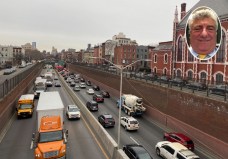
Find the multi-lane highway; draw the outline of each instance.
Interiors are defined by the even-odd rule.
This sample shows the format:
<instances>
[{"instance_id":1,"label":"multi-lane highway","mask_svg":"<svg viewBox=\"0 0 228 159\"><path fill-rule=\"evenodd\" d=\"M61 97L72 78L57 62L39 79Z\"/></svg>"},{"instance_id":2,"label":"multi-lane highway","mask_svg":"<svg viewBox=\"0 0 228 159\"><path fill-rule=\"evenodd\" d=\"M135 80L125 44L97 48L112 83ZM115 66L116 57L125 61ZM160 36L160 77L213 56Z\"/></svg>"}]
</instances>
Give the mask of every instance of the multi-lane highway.
<instances>
[{"instance_id":1,"label":"multi-lane highway","mask_svg":"<svg viewBox=\"0 0 228 159\"><path fill-rule=\"evenodd\" d=\"M35 112L32 118L18 120L16 116L12 116L11 123L7 132L2 140L0 144L0 158L9 159L29 159L34 158L34 150L32 147L31 141L32 137L32 133L36 131L36 114ZM99 145L99 143L96 138L87 125L88 125L82 117L80 120L74 120L68 121L65 117L65 128L68 129L69 133L67 148L67 157L70 159L86 159L91 158L104 159L108 158L104 151ZM59 91L64 104L66 106L69 104L74 104L63 87L58 88L56 87L49 87L47 91ZM31 88L29 93L33 93ZM35 107L37 104L38 100L36 100Z\"/></svg>"}]
</instances>

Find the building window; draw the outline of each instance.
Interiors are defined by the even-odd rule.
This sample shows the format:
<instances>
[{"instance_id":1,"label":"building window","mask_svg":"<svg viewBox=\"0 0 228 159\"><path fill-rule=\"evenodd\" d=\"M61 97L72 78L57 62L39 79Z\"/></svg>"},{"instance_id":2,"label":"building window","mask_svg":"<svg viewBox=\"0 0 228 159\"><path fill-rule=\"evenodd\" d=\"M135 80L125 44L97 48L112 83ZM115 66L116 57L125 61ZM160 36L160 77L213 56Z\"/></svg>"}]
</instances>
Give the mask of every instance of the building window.
<instances>
[{"instance_id":1,"label":"building window","mask_svg":"<svg viewBox=\"0 0 228 159\"><path fill-rule=\"evenodd\" d=\"M154 71L154 73L157 74L157 68L155 66Z\"/></svg>"},{"instance_id":2,"label":"building window","mask_svg":"<svg viewBox=\"0 0 228 159\"><path fill-rule=\"evenodd\" d=\"M182 51L183 41L181 37L180 37L178 41L177 52L177 61L182 61Z\"/></svg>"},{"instance_id":3,"label":"building window","mask_svg":"<svg viewBox=\"0 0 228 159\"><path fill-rule=\"evenodd\" d=\"M180 79L181 75L181 70L178 69L176 73L176 77L179 77Z\"/></svg>"},{"instance_id":4,"label":"building window","mask_svg":"<svg viewBox=\"0 0 228 159\"><path fill-rule=\"evenodd\" d=\"M217 73L219 74L216 74L216 84L222 84L223 82L223 75L221 73Z\"/></svg>"},{"instance_id":5,"label":"building window","mask_svg":"<svg viewBox=\"0 0 228 159\"><path fill-rule=\"evenodd\" d=\"M188 80L192 80L193 78L193 72L192 71L188 71L187 76Z\"/></svg>"},{"instance_id":6,"label":"building window","mask_svg":"<svg viewBox=\"0 0 228 159\"><path fill-rule=\"evenodd\" d=\"M168 55L166 53L164 56L164 63L167 64L168 62Z\"/></svg>"},{"instance_id":7,"label":"building window","mask_svg":"<svg viewBox=\"0 0 228 159\"><path fill-rule=\"evenodd\" d=\"M188 62L193 62L194 58L195 57L191 54L189 50L188 51Z\"/></svg>"},{"instance_id":8,"label":"building window","mask_svg":"<svg viewBox=\"0 0 228 159\"><path fill-rule=\"evenodd\" d=\"M154 58L154 63L157 63L157 55L155 53Z\"/></svg>"},{"instance_id":9,"label":"building window","mask_svg":"<svg viewBox=\"0 0 228 159\"><path fill-rule=\"evenodd\" d=\"M147 55L144 55L144 58L147 59Z\"/></svg>"},{"instance_id":10,"label":"building window","mask_svg":"<svg viewBox=\"0 0 228 159\"><path fill-rule=\"evenodd\" d=\"M167 69L165 67L163 70L163 75L166 75L167 73Z\"/></svg>"},{"instance_id":11,"label":"building window","mask_svg":"<svg viewBox=\"0 0 228 159\"><path fill-rule=\"evenodd\" d=\"M222 33L222 37L220 47L217 53L216 54L216 62L225 62L225 59L224 61L225 57L224 59L225 55L226 40L226 36L223 30Z\"/></svg>"},{"instance_id":12,"label":"building window","mask_svg":"<svg viewBox=\"0 0 228 159\"><path fill-rule=\"evenodd\" d=\"M200 78L201 82L206 82L206 75L207 77L206 72L201 72L200 74Z\"/></svg>"}]
</instances>

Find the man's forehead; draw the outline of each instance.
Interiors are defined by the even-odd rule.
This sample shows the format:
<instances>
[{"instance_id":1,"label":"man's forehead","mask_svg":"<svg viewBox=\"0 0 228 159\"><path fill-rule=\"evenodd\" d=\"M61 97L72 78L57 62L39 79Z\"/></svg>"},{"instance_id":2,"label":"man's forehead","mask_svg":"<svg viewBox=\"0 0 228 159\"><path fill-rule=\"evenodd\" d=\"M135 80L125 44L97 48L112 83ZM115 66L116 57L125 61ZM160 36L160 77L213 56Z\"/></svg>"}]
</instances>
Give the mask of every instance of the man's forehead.
<instances>
[{"instance_id":1,"label":"man's forehead","mask_svg":"<svg viewBox=\"0 0 228 159\"><path fill-rule=\"evenodd\" d=\"M215 26L216 25L215 21L211 18L206 18L202 19L198 19L194 20L193 25L194 26L205 26L203 25L208 26Z\"/></svg>"}]
</instances>

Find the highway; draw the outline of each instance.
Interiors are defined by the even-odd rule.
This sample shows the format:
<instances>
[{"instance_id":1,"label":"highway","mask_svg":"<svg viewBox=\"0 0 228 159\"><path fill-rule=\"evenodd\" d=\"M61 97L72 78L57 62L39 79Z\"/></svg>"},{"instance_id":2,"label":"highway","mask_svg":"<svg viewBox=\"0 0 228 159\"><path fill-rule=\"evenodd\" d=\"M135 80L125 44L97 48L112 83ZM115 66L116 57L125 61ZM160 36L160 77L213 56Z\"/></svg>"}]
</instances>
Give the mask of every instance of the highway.
<instances>
[{"instance_id":1,"label":"highway","mask_svg":"<svg viewBox=\"0 0 228 159\"><path fill-rule=\"evenodd\" d=\"M11 123L9 128L7 132L2 140L0 144L0 158L9 159L29 159L34 158L34 150L31 143L32 139L32 133L36 131L36 113L34 113L32 118L24 119L17 119L15 114L11 119ZM92 158L103 159L107 159L107 156L99 145L99 144L95 137L87 126L87 124L82 116L80 120L72 120L68 121L65 117L65 128L68 129L69 133L67 148L67 158L72 159L83 159ZM69 104L73 104L72 100L69 97L67 93L63 87L58 88L53 86L48 88L48 91L59 91L64 104L66 106ZM29 92L33 94L32 87ZM37 104L38 100L35 101L35 107Z\"/></svg>"}]
</instances>

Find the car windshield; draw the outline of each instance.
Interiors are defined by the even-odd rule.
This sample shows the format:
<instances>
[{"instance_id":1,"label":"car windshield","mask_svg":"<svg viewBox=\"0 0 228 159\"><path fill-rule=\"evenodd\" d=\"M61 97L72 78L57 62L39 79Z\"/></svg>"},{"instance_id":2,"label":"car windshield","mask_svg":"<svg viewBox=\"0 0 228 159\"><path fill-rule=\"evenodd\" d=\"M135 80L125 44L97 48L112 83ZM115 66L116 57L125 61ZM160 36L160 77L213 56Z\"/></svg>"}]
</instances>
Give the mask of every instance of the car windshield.
<instances>
[{"instance_id":1,"label":"car windshield","mask_svg":"<svg viewBox=\"0 0 228 159\"><path fill-rule=\"evenodd\" d=\"M20 104L19 108L22 109L28 109L32 108L32 105L30 104Z\"/></svg>"},{"instance_id":2,"label":"car windshield","mask_svg":"<svg viewBox=\"0 0 228 159\"><path fill-rule=\"evenodd\" d=\"M90 104L93 106L97 106L99 104L95 103Z\"/></svg>"},{"instance_id":3,"label":"car windshield","mask_svg":"<svg viewBox=\"0 0 228 159\"><path fill-rule=\"evenodd\" d=\"M77 108L69 108L69 112L76 112L80 110Z\"/></svg>"},{"instance_id":4,"label":"car windshield","mask_svg":"<svg viewBox=\"0 0 228 159\"><path fill-rule=\"evenodd\" d=\"M36 87L36 90L45 90L45 87Z\"/></svg>"},{"instance_id":5,"label":"car windshield","mask_svg":"<svg viewBox=\"0 0 228 159\"><path fill-rule=\"evenodd\" d=\"M131 121L130 120L130 124L137 124L139 123L135 120Z\"/></svg>"},{"instance_id":6,"label":"car windshield","mask_svg":"<svg viewBox=\"0 0 228 159\"><path fill-rule=\"evenodd\" d=\"M50 132L40 133L39 138L39 142L42 143L56 141L62 140L63 136L62 131L52 131L54 132Z\"/></svg>"}]
</instances>

